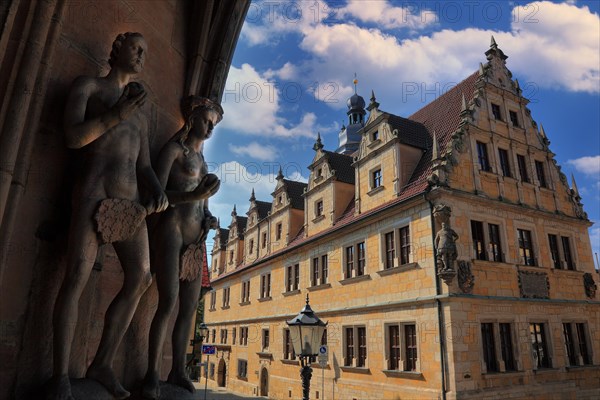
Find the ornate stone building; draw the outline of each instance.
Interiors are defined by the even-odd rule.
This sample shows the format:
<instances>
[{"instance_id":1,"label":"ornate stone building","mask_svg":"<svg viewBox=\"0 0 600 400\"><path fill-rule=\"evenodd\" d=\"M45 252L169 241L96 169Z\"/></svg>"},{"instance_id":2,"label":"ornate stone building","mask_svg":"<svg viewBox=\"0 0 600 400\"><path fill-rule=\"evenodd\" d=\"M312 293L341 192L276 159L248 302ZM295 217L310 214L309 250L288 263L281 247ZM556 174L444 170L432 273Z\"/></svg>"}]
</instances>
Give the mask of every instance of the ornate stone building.
<instances>
[{"instance_id":1,"label":"ornate stone building","mask_svg":"<svg viewBox=\"0 0 600 400\"><path fill-rule=\"evenodd\" d=\"M315 363L310 398L368 399L427 398L436 399L549 398L598 398L600 394L600 302L595 289L600 276L594 268L588 230L591 224L584 212L575 182L569 183L556 162L543 128L533 120L519 85L506 66L506 57L493 40L480 69L431 103L407 118L382 111L373 94L365 114L365 101L356 94L349 102L349 127L359 124L360 140L352 156L346 155L354 140L341 132L338 153L326 151L318 138L307 186L279 177L271 201L258 201L252 193L244 237L240 237L240 223L235 214L228 234L221 229L213 253L212 280L214 291L208 294L205 319L213 331L209 340L218 346L218 355L210 358L209 382L240 392L282 399L302 397L298 362L291 347L286 322L300 310L307 294L317 315L329 323L324 341L329 349L329 362L322 372ZM233 247L233 262L223 262Z\"/></svg>"}]
</instances>

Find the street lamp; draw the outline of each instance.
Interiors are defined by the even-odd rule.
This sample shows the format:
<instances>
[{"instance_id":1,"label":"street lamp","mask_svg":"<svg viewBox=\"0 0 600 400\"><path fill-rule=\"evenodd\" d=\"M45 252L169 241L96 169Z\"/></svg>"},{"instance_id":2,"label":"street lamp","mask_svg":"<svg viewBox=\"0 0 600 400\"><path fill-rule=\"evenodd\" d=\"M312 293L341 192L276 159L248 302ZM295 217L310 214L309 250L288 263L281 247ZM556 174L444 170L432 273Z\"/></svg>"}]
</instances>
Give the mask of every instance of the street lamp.
<instances>
[{"instance_id":1,"label":"street lamp","mask_svg":"<svg viewBox=\"0 0 600 400\"><path fill-rule=\"evenodd\" d=\"M286 322L290 328L290 332L292 343L295 353L299 356L301 364L301 372L303 391L303 400L309 400L310 385L310 381L312 374L312 369L310 366L310 359L316 356L320 347L323 334L327 324L318 318L314 313L309 304L309 298L307 294L306 300L306 304L299 314L291 320Z\"/></svg>"},{"instance_id":2,"label":"street lamp","mask_svg":"<svg viewBox=\"0 0 600 400\"><path fill-rule=\"evenodd\" d=\"M196 326L196 331L193 338L190 341L190 346L192 346L192 355L188 364L189 368L195 360L195 352L197 343L203 344L204 338L208 336L208 332L209 330L206 324L203 322ZM202 361L202 351L200 351L200 358L199 363L201 367ZM200 378L200 374L199 372L198 381Z\"/></svg>"}]
</instances>

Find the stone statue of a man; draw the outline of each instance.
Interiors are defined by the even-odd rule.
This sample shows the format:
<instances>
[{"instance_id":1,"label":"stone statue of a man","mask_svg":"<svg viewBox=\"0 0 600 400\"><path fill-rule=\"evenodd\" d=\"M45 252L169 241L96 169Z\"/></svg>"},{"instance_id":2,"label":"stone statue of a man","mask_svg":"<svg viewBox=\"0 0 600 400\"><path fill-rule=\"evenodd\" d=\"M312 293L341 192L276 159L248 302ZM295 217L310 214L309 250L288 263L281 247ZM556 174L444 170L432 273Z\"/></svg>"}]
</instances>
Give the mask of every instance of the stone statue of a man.
<instances>
[{"instance_id":1,"label":"stone statue of a man","mask_svg":"<svg viewBox=\"0 0 600 400\"><path fill-rule=\"evenodd\" d=\"M217 219L208 211L208 198L216 193L220 184L219 180L213 173L209 175L202 151L203 143L211 136L214 126L221 120L223 112L221 106L206 98L191 96L183 100L182 109L186 123L161 150L157 166L157 175L168 196L171 207L162 213L151 238L152 248L152 268L156 275L159 300L158 308L151 325L149 345L149 363L142 390L142 397L154 400L160 398L159 374L163 345L166 336L169 319L179 298L179 308L172 336L172 366L167 381L193 392L195 388L185 372L185 361L187 344L202 285L202 272L209 270L202 267L206 260L205 242L209 229L217 227Z\"/></svg>"},{"instance_id":2,"label":"stone statue of a man","mask_svg":"<svg viewBox=\"0 0 600 400\"><path fill-rule=\"evenodd\" d=\"M435 243L437 255L442 264L441 271L454 271L454 264L457 257L456 241L459 237L457 233L449 227L448 228L447 223L443 222L441 223L442 228L437 232L435 239Z\"/></svg>"},{"instance_id":3,"label":"stone statue of a man","mask_svg":"<svg viewBox=\"0 0 600 400\"><path fill-rule=\"evenodd\" d=\"M48 390L48 399L73 400L68 373L69 361L74 333L78 317L78 302L90 275L99 246L104 243L112 243L124 272L123 286L110 305L105 315L104 328L98 350L85 376L99 382L118 399L128 398L130 393L122 387L113 371L112 364L118 347L129 325L141 297L151 282L148 237L145 219L147 213L167 209L168 200L151 166L147 132L147 123L140 110L147 96L141 85L129 81L133 76L143 70L148 46L140 33L119 34L113 44L109 62L112 70L104 77L80 77L75 80L68 96L64 119L67 147L77 150L82 163L76 172L75 184L72 196L72 211L66 274L56 302L53 321L54 333L54 371ZM147 203L141 198L138 177L152 197Z\"/></svg>"}]
</instances>

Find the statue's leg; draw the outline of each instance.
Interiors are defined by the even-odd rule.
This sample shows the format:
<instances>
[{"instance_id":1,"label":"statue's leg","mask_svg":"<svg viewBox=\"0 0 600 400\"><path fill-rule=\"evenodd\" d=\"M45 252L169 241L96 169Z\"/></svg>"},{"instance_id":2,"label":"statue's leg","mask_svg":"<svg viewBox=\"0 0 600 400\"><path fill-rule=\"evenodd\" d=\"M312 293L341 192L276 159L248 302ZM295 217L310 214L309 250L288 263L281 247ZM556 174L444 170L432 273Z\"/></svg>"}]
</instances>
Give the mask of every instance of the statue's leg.
<instances>
[{"instance_id":1,"label":"statue's leg","mask_svg":"<svg viewBox=\"0 0 600 400\"><path fill-rule=\"evenodd\" d=\"M191 392L194 392L194 387L185 370L186 360L186 352L192 325L197 308L202 281L201 276L193 281L181 281L180 285L179 310L172 337L173 357L173 362L172 369L168 378L168 382L178 385L187 389Z\"/></svg>"},{"instance_id":2,"label":"statue's leg","mask_svg":"<svg viewBox=\"0 0 600 400\"><path fill-rule=\"evenodd\" d=\"M64 400L72 399L71 390L68 373L70 355L73 338L78 318L78 304L83 290L89 278L98 250L98 240L92 223L93 207L96 205L92 204L87 207L80 207L73 212L69 236L69 245L67 260L67 268L64 279L55 304L53 319L53 338L54 370L53 375L48 387L48 399Z\"/></svg>"},{"instance_id":3,"label":"statue's leg","mask_svg":"<svg viewBox=\"0 0 600 400\"><path fill-rule=\"evenodd\" d=\"M95 358L88 370L86 376L100 382L118 399L123 399L129 397L130 393L123 388L117 379L112 368L113 361L120 343L130 323L141 297L151 283L151 277L149 265L149 255L148 236L145 221L131 240L113 244L124 273L124 284L106 312L103 333Z\"/></svg>"},{"instance_id":4,"label":"statue's leg","mask_svg":"<svg viewBox=\"0 0 600 400\"><path fill-rule=\"evenodd\" d=\"M175 307L179 291L179 270L180 250L182 246L181 234L165 230L166 235L158 234L153 251L154 255L152 259L153 267L156 273L155 278L157 285L159 296L158 308L152 321L149 338L148 369L143 383L142 396L148 399L158 399L160 395L159 378L160 362L162 358L162 352L170 317Z\"/></svg>"}]
</instances>

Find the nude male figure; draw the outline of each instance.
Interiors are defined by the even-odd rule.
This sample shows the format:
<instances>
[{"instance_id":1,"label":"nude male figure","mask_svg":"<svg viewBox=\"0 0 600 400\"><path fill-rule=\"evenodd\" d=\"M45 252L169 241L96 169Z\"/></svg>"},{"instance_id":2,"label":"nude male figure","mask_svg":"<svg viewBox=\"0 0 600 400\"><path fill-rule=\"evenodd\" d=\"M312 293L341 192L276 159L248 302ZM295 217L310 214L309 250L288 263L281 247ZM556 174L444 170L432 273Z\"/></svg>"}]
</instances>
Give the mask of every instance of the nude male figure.
<instances>
[{"instance_id":1,"label":"nude male figure","mask_svg":"<svg viewBox=\"0 0 600 400\"><path fill-rule=\"evenodd\" d=\"M119 34L113 45L110 60L111 69L107 76L98 78L82 76L76 79L69 94L64 117L67 147L78 150L82 164L78 170L72 197L72 213L66 274L56 302L53 321L54 331L54 372L48 389L48 398L55 400L73 400L68 372L72 341L78 316L78 302L89 277L99 247L103 242L96 225L104 220L98 204L107 199L116 199L134 210L163 211L168 205L168 200L151 166L147 133L147 122L139 110L147 96L140 84L129 84L131 77L142 71L147 51L147 44L140 33ZM118 239L112 243L123 269L124 277L123 286L106 312L102 337L96 355L85 376L97 380L118 399L128 398L130 393L121 386L113 371L112 364L118 347L129 325L141 297L151 283L147 227L142 214L129 236ZM153 199L142 207L138 179L142 182Z\"/></svg>"},{"instance_id":2,"label":"nude male figure","mask_svg":"<svg viewBox=\"0 0 600 400\"><path fill-rule=\"evenodd\" d=\"M220 183L214 173L209 175L202 151L203 142L211 136L213 128L222 118L223 110L219 105L205 98L192 96L184 100L182 107L186 125L161 149L157 165L157 175L168 196L171 207L161 214L155 230L151 235L152 251L152 268L156 273L159 302L150 330L148 369L143 383L142 396L148 399L160 398L159 373L161 356L169 320L178 298L179 308L172 336L172 367L168 379L169 383L177 385L194 392L194 387L185 371L185 357L189 334L202 286L202 268L206 253L205 241L210 228L217 228L217 221L208 210L208 198L218 191Z\"/></svg>"}]
</instances>

